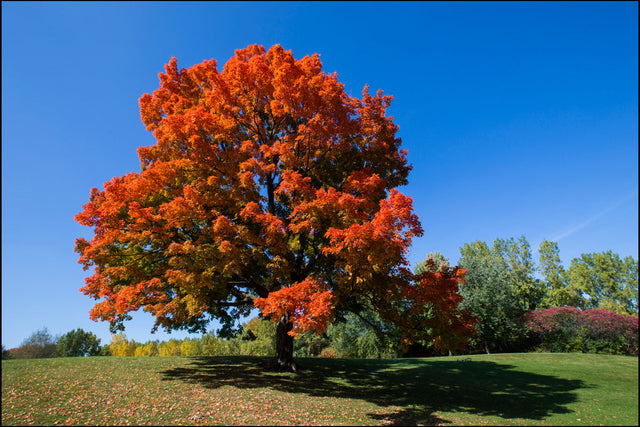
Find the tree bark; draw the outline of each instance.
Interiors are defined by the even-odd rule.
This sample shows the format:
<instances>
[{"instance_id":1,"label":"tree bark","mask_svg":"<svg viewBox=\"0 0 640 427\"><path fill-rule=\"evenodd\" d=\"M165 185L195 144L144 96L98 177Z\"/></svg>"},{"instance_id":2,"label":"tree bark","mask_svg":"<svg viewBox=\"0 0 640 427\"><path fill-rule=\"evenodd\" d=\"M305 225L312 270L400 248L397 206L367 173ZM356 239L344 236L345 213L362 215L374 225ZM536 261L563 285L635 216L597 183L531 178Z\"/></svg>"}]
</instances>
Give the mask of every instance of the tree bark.
<instances>
[{"instance_id":1,"label":"tree bark","mask_svg":"<svg viewBox=\"0 0 640 427\"><path fill-rule=\"evenodd\" d=\"M293 342L294 338L287 333L292 330L293 326L289 319L289 315L284 315L278 320L276 331L276 353L274 358L270 364L270 368L280 371L288 371L297 372L299 368L293 359Z\"/></svg>"}]
</instances>

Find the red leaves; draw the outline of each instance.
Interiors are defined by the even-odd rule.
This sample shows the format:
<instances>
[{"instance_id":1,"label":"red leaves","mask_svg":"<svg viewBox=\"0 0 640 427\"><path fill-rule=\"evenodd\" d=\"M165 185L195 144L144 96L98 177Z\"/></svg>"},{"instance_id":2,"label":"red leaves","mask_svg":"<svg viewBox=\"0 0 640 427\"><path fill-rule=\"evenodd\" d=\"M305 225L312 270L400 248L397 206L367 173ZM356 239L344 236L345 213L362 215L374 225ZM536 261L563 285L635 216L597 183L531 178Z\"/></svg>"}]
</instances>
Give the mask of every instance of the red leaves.
<instances>
[{"instance_id":1,"label":"red leaves","mask_svg":"<svg viewBox=\"0 0 640 427\"><path fill-rule=\"evenodd\" d=\"M600 310L594 309L583 311L575 307L565 306L563 307L554 307L546 309L542 309L527 313L524 317L526 323L530 330L538 334L546 335L555 333L563 328L576 328L585 327L595 332L599 335L606 336L613 338L619 334L623 334L627 331L637 334L638 326L638 318L630 316L618 314L607 310Z\"/></svg>"},{"instance_id":2,"label":"red leaves","mask_svg":"<svg viewBox=\"0 0 640 427\"><path fill-rule=\"evenodd\" d=\"M412 199L393 189L387 199L380 202L378 210L370 221L354 224L345 229L331 228L325 233L330 240L330 245L325 246L323 250L327 254L337 255L348 263L354 265L363 265L376 270L381 268L385 265L407 264L404 258L413 236L422 236L422 229L416 215L412 213Z\"/></svg>"},{"instance_id":3,"label":"red leaves","mask_svg":"<svg viewBox=\"0 0 640 427\"><path fill-rule=\"evenodd\" d=\"M561 351L568 349L582 351L595 350L614 353L621 353L638 356L638 317L618 314L607 310L594 309L582 311L576 307L567 306L536 310L525 314L523 319L532 336L540 342L543 348L550 347L557 349L560 343Z\"/></svg>"},{"instance_id":4,"label":"red leaves","mask_svg":"<svg viewBox=\"0 0 640 427\"><path fill-rule=\"evenodd\" d=\"M271 293L267 298L257 298L253 304L262 311L263 316L271 315L275 322L281 317L288 314L294 326L293 330L288 333L293 336L297 336L300 332L311 331L322 333L326 328L333 315L333 297L332 292L322 280L315 277L308 277L304 280Z\"/></svg>"},{"instance_id":5,"label":"red leaves","mask_svg":"<svg viewBox=\"0 0 640 427\"><path fill-rule=\"evenodd\" d=\"M263 228L265 235L269 239L273 239L272 244L276 245L278 242L276 241L278 237L283 237L285 233L285 229L283 221L278 217L268 212L264 212L256 202L250 202L240 211L240 216L246 219L250 219L258 224Z\"/></svg>"},{"instance_id":6,"label":"red leaves","mask_svg":"<svg viewBox=\"0 0 640 427\"><path fill-rule=\"evenodd\" d=\"M256 295L264 314L289 314L297 330L323 330L332 315L333 305L364 294L408 296L402 293L387 292L385 276L395 275L391 286L400 289L408 278L397 272L407 263L405 255L413 237L422 235L421 225L412 210L412 201L394 188L405 183L410 169L396 134L398 128L386 111L392 98L379 92L373 97L365 87L362 100L347 95L336 74L325 74L318 54L297 60L278 44L267 50L262 46L254 45L236 51L219 73L213 59L183 70L173 57L159 76L160 88L139 98L142 122L158 141L153 145L137 149L143 171L114 178L101 191L93 189L90 200L75 220L96 230L92 240L77 239L76 249L85 268L97 267L82 291L100 300L91 316L117 323L128 312L143 307L158 316L158 324L169 327L195 327L204 324L208 314L229 320L222 313L232 307L246 308Z\"/></svg>"},{"instance_id":7,"label":"red leaves","mask_svg":"<svg viewBox=\"0 0 640 427\"><path fill-rule=\"evenodd\" d=\"M399 314L401 318L396 320L399 325L405 324L404 329L409 331L414 330L414 334L405 334L402 344L407 345L416 340L421 339L433 341L437 349L442 351L463 349L475 332L474 328L475 320L470 313L459 308L462 298L459 292L458 284L463 281L466 270L455 267L451 268L445 264L436 267L434 259L426 259L425 271L414 277L413 283L402 288L407 302ZM425 311L428 313L425 318Z\"/></svg>"}]
</instances>

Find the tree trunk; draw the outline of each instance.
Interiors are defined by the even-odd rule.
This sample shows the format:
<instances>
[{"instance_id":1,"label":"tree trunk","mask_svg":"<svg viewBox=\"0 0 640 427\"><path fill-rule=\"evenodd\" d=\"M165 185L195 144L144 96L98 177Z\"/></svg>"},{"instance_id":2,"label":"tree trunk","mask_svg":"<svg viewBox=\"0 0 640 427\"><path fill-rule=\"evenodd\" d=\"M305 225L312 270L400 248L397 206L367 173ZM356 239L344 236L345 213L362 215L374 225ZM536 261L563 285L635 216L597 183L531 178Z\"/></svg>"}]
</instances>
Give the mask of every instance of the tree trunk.
<instances>
[{"instance_id":1,"label":"tree trunk","mask_svg":"<svg viewBox=\"0 0 640 427\"><path fill-rule=\"evenodd\" d=\"M280 318L277 324L276 333L276 353L274 358L270 364L270 368L280 371L288 371L297 372L298 368L297 364L293 361L293 337L287 333L292 330L293 326L289 319L288 314Z\"/></svg>"},{"instance_id":2,"label":"tree trunk","mask_svg":"<svg viewBox=\"0 0 640 427\"><path fill-rule=\"evenodd\" d=\"M486 353L489 354L490 354L489 345L487 341L485 340L484 339L484 344Z\"/></svg>"}]
</instances>

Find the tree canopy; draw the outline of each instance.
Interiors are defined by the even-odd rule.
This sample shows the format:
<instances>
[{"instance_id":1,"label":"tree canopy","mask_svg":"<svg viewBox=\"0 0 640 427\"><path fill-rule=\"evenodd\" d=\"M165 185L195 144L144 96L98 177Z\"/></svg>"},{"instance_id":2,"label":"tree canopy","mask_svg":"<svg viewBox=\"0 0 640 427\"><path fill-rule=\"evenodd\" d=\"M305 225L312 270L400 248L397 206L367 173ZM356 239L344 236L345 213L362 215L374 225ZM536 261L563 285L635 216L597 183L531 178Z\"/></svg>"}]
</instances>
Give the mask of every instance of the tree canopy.
<instances>
[{"instance_id":1,"label":"tree canopy","mask_svg":"<svg viewBox=\"0 0 640 427\"><path fill-rule=\"evenodd\" d=\"M508 264L497 254L493 254L484 241L477 241L460 248L461 253L460 266L468 271L465 277L465 282L459 287L463 298L461 307L467 310L477 319L476 330L477 334L473 338L474 344L483 347L488 354L494 348L503 350L510 349L512 345L520 336L520 326L517 321L517 317L525 312L517 291L517 283L508 268ZM498 244L493 248L500 248Z\"/></svg>"},{"instance_id":2,"label":"tree canopy","mask_svg":"<svg viewBox=\"0 0 640 427\"><path fill-rule=\"evenodd\" d=\"M570 306L579 306L582 299L577 290L569 286L567 272L564 268L560 260L558 244L553 241L543 240L539 249L539 264L538 271L543 275L544 279L542 283L544 288L544 294L540 304L540 308L544 308Z\"/></svg>"},{"instance_id":3,"label":"tree canopy","mask_svg":"<svg viewBox=\"0 0 640 427\"><path fill-rule=\"evenodd\" d=\"M78 329L70 331L63 335L58 339L56 351L57 355L61 357L78 357L98 355L100 351L100 339L97 338L96 335L90 332L86 332L82 329L78 328Z\"/></svg>"},{"instance_id":4,"label":"tree canopy","mask_svg":"<svg viewBox=\"0 0 640 427\"><path fill-rule=\"evenodd\" d=\"M268 50L256 44L237 51L219 72L214 59L181 70L173 57L160 75L160 88L139 98L142 121L157 141L154 145L137 149L142 169L105 182L103 191L93 187L89 201L75 218L79 223L95 228L93 239L76 239L79 262L93 271L81 291L99 301L90 312L91 319L110 321L112 331L122 330L132 311L142 308L157 318L154 328L204 330L211 319L218 319L228 332L238 318L257 306L264 315L278 321L277 359L286 361L291 359L292 336L304 331L323 332L336 312L353 311L368 303L387 318L397 320L398 301L423 300L437 280L414 281L405 257L412 238L423 234L420 223L412 208L412 200L395 188L406 183L410 168L396 132L399 128L385 111L393 98L379 90L372 96L365 85L361 99L348 95L335 74L324 73L318 54L297 60L278 44ZM460 280L463 272L453 271L451 280Z\"/></svg>"},{"instance_id":5,"label":"tree canopy","mask_svg":"<svg viewBox=\"0 0 640 427\"><path fill-rule=\"evenodd\" d=\"M599 253L581 254L580 258L574 258L571 262L567 273L570 287L582 296L580 306L585 309L602 308L619 314L638 315L638 262L630 256L621 259L619 255L609 250Z\"/></svg>"}]
</instances>

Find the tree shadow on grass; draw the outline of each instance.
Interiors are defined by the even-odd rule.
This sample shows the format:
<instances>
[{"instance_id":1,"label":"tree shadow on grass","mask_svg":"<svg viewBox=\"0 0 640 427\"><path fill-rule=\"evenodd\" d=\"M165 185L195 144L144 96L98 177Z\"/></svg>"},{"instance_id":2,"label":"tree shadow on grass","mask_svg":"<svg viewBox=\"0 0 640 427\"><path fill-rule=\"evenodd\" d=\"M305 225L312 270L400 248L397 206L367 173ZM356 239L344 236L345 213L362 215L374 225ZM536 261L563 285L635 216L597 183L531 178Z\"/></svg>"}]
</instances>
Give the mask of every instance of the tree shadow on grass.
<instances>
[{"instance_id":1,"label":"tree shadow on grass","mask_svg":"<svg viewBox=\"0 0 640 427\"><path fill-rule=\"evenodd\" d=\"M162 371L164 379L196 383L212 389L227 386L246 389L267 388L290 393L303 393L310 396L360 399L383 407L394 406L404 408L385 414L367 414L373 419L378 419L394 425L441 424L450 422L439 418L434 413L453 411L479 415L495 415L506 419L513 418L541 420L550 415L570 412L565 405L576 401L575 389L589 387L580 380L570 380L514 370L515 366L483 361L464 362L421 359L367 360L331 359L299 359L304 369L297 374L272 372L265 368L268 358L238 356L234 357L195 357L189 366Z\"/></svg>"}]
</instances>

